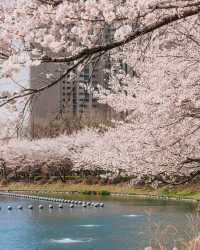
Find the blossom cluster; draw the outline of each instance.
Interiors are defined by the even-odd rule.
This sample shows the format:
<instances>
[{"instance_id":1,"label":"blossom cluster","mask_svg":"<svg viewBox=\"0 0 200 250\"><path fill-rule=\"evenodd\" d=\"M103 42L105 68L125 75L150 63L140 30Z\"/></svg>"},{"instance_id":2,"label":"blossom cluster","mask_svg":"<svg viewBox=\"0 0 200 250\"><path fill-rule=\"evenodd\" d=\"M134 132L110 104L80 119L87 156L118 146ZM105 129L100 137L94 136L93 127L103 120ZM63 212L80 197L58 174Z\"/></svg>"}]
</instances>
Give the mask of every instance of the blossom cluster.
<instances>
[{"instance_id":1,"label":"blossom cluster","mask_svg":"<svg viewBox=\"0 0 200 250\"><path fill-rule=\"evenodd\" d=\"M169 1L149 0L92 0L64 1L58 4L48 4L38 0L17 0L9 6L4 3L0 8L0 60L2 60L1 77L9 77L23 66L38 66L42 63L50 61L56 63L61 61L74 64L80 59L83 52L91 51L90 49L100 48L113 45L112 49L100 51L107 54L112 65L108 70L109 78L105 89L103 84L99 86L95 94L101 103L106 103L118 112L125 111L128 115L123 124L117 124L102 135L97 130L85 130L70 136L62 136L58 138L31 142L25 141L20 142L12 141L6 146L1 146L2 157L13 163L18 161L12 156L17 156L39 161L56 156L61 157L70 155L74 163L75 168L90 168L99 167L111 170L122 169L130 174L144 172L177 171L186 157L199 158L199 122L200 98L199 94L200 38L199 33L200 23L198 13L200 4L199 0L181 1L173 0ZM113 30L108 38L105 30ZM164 25L156 26L161 19ZM187 18L181 19L184 13L188 14ZM52 80L49 73L46 80ZM189 16L190 11L196 13ZM177 18L176 22L169 21ZM92 58L86 54L88 60ZM137 34L142 34L134 39ZM98 51L97 56L102 55Z\"/></svg>"}]
</instances>

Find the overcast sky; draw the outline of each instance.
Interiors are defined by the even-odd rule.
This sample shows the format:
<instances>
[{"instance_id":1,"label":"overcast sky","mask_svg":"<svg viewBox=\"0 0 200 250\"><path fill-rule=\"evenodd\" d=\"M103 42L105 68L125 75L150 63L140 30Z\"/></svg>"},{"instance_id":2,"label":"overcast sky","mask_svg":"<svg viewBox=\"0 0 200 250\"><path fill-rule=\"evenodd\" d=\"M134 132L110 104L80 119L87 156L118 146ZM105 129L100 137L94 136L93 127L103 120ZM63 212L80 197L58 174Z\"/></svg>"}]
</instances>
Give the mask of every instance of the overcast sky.
<instances>
[{"instance_id":1,"label":"overcast sky","mask_svg":"<svg viewBox=\"0 0 200 250\"><path fill-rule=\"evenodd\" d=\"M7 79L0 79L0 91L10 91L12 92L20 89L20 87L16 84L17 83L23 86L28 86L29 82L29 71L26 69L22 69L21 72L13 76L13 80L17 82L15 83L11 80ZM5 128L2 127L6 126L10 125L6 122L13 122L16 118L16 113L14 113L7 109L6 106L0 108L0 138L2 134L2 132Z\"/></svg>"},{"instance_id":2,"label":"overcast sky","mask_svg":"<svg viewBox=\"0 0 200 250\"><path fill-rule=\"evenodd\" d=\"M2 78L4 79L0 79L0 91L8 90L10 91L19 90L19 86L15 83L17 83L23 86L28 86L29 80L29 71L26 69L22 69L20 72L20 73L14 75L13 78L15 82L11 81L13 80Z\"/></svg>"}]
</instances>

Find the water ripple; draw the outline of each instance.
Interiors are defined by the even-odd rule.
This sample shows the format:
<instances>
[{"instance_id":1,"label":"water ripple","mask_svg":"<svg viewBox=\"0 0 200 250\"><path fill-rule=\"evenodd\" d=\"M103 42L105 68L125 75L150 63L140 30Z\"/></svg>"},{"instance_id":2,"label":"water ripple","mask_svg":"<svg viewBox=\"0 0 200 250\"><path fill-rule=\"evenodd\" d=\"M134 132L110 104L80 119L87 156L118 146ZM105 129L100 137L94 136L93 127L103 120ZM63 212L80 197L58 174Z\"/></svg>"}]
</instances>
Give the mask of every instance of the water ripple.
<instances>
[{"instance_id":1,"label":"water ripple","mask_svg":"<svg viewBox=\"0 0 200 250\"><path fill-rule=\"evenodd\" d=\"M78 227L83 227L90 228L101 227L104 225L91 224L88 224L84 225L78 225Z\"/></svg>"},{"instance_id":2,"label":"water ripple","mask_svg":"<svg viewBox=\"0 0 200 250\"><path fill-rule=\"evenodd\" d=\"M140 217L144 215L139 214L128 214L126 215L121 215L124 217Z\"/></svg>"},{"instance_id":3,"label":"water ripple","mask_svg":"<svg viewBox=\"0 0 200 250\"><path fill-rule=\"evenodd\" d=\"M85 243L90 242L94 239L90 238L91 239L76 239L66 238L62 238L64 239L57 239L59 240L52 239L51 242L55 243L64 244L68 244L81 243Z\"/></svg>"}]
</instances>

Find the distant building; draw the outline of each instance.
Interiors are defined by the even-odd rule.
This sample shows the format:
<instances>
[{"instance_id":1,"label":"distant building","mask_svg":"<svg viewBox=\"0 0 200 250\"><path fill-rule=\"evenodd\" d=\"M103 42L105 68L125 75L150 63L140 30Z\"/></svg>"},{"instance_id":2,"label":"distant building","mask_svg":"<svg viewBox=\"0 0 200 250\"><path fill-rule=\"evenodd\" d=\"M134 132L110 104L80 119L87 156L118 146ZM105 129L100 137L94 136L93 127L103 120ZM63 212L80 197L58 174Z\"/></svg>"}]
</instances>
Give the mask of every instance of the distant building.
<instances>
[{"instance_id":1,"label":"distant building","mask_svg":"<svg viewBox=\"0 0 200 250\"><path fill-rule=\"evenodd\" d=\"M54 116L59 112L60 102L60 84L58 84L35 95L32 101L31 110L31 122L37 123L38 121L50 119ZM48 84L50 80L48 80L45 75L50 73L53 74L55 78L58 77L59 73L56 68L54 64L48 63L47 64L43 64L38 66L31 67L30 72L30 88L37 89Z\"/></svg>"},{"instance_id":2,"label":"distant building","mask_svg":"<svg viewBox=\"0 0 200 250\"><path fill-rule=\"evenodd\" d=\"M80 75L76 76L74 80L67 76L54 86L34 96L32 101L31 116L31 125L33 130L35 125L44 121L50 120L58 116L66 114L70 114L74 116L78 116L84 113L87 113L87 115L101 113L105 116L110 116L111 112L107 105L99 104L94 97L92 92L86 88L85 89L81 83L85 83L95 89L98 84L102 85L103 83L105 86L107 77L103 70L106 66L106 60L100 60L98 64L96 64L94 68L92 63L85 67L85 68ZM63 72L64 65L55 64L51 63L46 63L41 65L32 67L30 71L30 88L37 89L47 84L55 79L59 78ZM48 79L47 79L46 75L52 76Z\"/></svg>"},{"instance_id":3,"label":"distant building","mask_svg":"<svg viewBox=\"0 0 200 250\"><path fill-rule=\"evenodd\" d=\"M32 130L35 124L43 122L45 120L50 120L58 115L67 114L69 113L77 116L83 113L91 114L93 113L100 112L106 116L110 116L111 110L105 105L99 104L93 96L92 91L85 89L81 83L85 83L90 86L95 90L97 85L104 85L105 88L108 81L108 77L103 69L110 68L110 59L108 55L102 57L99 61L93 62L87 65L81 73L74 79L68 76L59 83L52 87L43 91L35 96L32 101L31 120ZM30 87L34 89L41 87L58 78L70 65L64 64L49 63L45 63L38 66L32 67L30 71ZM104 32L102 39L108 42L112 39L110 27L107 27ZM52 76L47 80L47 75Z\"/></svg>"},{"instance_id":4,"label":"distant building","mask_svg":"<svg viewBox=\"0 0 200 250\"><path fill-rule=\"evenodd\" d=\"M67 114L71 117L81 117L83 113L91 117L91 118L97 116L102 118L102 120L111 120L111 118L124 119L127 115L125 111L118 114L106 105L98 103L97 99L93 97L93 92L90 87L94 90L96 90L98 84L108 89L109 75L104 69L111 69L110 55L108 53L95 62L95 60L86 65L80 74L78 75L76 70L73 72L75 76L68 76L61 80L59 83L52 87L43 91L35 96L32 101L31 122L31 129L33 134L35 125L41 124L45 121L48 121ZM30 87L34 89L47 85L50 82L59 78L70 64L44 63L40 65L32 67L30 71ZM101 36L105 43L109 43L112 42L113 36L112 28L108 25ZM136 73L127 64L121 63L120 68L124 70L127 73L134 75ZM82 83L85 83L89 88L84 88ZM50 76L48 79L46 75Z\"/></svg>"}]
</instances>

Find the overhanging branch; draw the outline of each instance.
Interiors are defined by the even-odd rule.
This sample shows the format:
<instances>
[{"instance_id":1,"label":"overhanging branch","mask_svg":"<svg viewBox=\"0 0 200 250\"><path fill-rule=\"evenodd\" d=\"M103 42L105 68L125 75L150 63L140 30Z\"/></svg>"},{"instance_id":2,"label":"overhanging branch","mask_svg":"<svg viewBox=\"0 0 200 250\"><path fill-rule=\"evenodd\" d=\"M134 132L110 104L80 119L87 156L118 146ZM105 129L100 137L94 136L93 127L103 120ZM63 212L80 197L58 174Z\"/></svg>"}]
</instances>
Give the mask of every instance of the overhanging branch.
<instances>
[{"instance_id":1,"label":"overhanging branch","mask_svg":"<svg viewBox=\"0 0 200 250\"><path fill-rule=\"evenodd\" d=\"M119 47L123 46L129 43L130 43L139 37L150 33L158 29L175 22L198 14L200 13L200 1L196 7L190 9L186 9L181 12L181 15L178 13L164 17L160 20L153 23L145 27L138 29L131 34L126 38L120 41L118 41L105 45L95 46L97 47L83 49L83 50L75 55L68 57L64 57L56 58L44 56L46 57L42 58L41 59L42 62L51 62L58 63L67 62L65 63L71 62L75 60L77 60L85 56L91 56L94 54L102 52L107 52Z\"/></svg>"}]
</instances>

